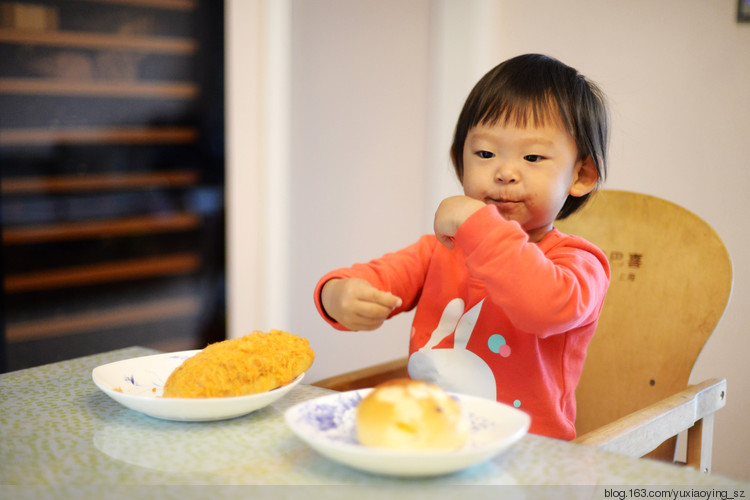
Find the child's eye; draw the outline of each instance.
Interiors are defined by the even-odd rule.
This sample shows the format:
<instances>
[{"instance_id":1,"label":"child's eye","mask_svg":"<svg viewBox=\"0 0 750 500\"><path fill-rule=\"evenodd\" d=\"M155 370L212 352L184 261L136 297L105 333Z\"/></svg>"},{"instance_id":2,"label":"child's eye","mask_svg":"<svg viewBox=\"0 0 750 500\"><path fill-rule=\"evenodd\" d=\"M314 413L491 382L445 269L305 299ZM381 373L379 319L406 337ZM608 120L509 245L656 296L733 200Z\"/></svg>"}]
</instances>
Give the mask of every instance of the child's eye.
<instances>
[{"instance_id":1,"label":"child's eye","mask_svg":"<svg viewBox=\"0 0 750 500\"><path fill-rule=\"evenodd\" d=\"M531 155L527 155L523 158L527 161L533 163L538 162L544 159L544 157L540 155L536 155L532 154Z\"/></svg>"},{"instance_id":2,"label":"child's eye","mask_svg":"<svg viewBox=\"0 0 750 500\"><path fill-rule=\"evenodd\" d=\"M491 152L483 150L481 150L476 153L480 158L485 159L489 159L495 157L495 154Z\"/></svg>"}]
</instances>

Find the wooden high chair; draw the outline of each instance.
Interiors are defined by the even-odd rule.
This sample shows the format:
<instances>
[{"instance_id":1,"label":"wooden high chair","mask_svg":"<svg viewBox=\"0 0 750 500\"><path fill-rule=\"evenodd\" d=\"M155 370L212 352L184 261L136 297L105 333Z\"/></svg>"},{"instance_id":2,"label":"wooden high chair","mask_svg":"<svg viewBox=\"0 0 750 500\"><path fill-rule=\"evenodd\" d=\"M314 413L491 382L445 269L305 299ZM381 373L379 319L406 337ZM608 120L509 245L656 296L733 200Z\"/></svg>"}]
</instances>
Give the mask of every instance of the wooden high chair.
<instances>
[{"instance_id":1,"label":"wooden high chair","mask_svg":"<svg viewBox=\"0 0 750 500\"><path fill-rule=\"evenodd\" d=\"M720 238L710 226L694 214L675 204L652 196L622 191L602 190L579 212L556 224L561 231L582 236L604 250L610 260L612 279L596 333L588 349L587 358L577 392L577 442L633 456L675 461L676 436L687 430L687 465L710 472L714 413L726 404L726 380L711 379L689 388L688 381L697 357L723 314L732 290L731 260ZM314 384L339 391L374 386L381 381L407 375L405 358L319 381Z\"/></svg>"},{"instance_id":2,"label":"wooden high chair","mask_svg":"<svg viewBox=\"0 0 750 500\"><path fill-rule=\"evenodd\" d=\"M730 257L719 236L706 222L682 207L657 197L629 192L603 190L595 195L584 209L556 225L561 231L582 236L602 248L610 260L612 279L596 333L590 345L578 389L577 442L594 445L635 456L643 456L655 449L658 443L670 439L649 456L674 461L675 435L688 428L686 464L710 472L714 412L725 405L726 381L713 379L688 388L688 381L696 359L724 312L732 290L732 269Z\"/></svg>"}]
</instances>

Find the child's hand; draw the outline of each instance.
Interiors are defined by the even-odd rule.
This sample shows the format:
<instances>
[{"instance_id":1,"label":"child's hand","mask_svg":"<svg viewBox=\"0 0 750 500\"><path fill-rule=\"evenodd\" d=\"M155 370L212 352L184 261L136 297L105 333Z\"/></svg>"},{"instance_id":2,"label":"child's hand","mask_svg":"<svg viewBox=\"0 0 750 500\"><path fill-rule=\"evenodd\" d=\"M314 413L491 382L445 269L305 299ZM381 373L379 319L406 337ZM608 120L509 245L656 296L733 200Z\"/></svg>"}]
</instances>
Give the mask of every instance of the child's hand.
<instances>
[{"instance_id":1,"label":"child's hand","mask_svg":"<svg viewBox=\"0 0 750 500\"><path fill-rule=\"evenodd\" d=\"M379 290L363 280L351 278L349 279L333 279L325 283L321 291L321 302L326 313L337 322L351 330L373 330L381 326L395 308L399 307L403 303L400 298L390 293Z\"/></svg>"},{"instance_id":2,"label":"child's hand","mask_svg":"<svg viewBox=\"0 0 750 500\"><path fill-rule=\"evenodd\" d=\"M453 237L462 223L474 213L484 207L485 203L467 196L453 196L443 200L439 206L435 214L434 225L434 231L436 236L441 243L451 250L454 246Z\"/></svg>"}]
</instances>

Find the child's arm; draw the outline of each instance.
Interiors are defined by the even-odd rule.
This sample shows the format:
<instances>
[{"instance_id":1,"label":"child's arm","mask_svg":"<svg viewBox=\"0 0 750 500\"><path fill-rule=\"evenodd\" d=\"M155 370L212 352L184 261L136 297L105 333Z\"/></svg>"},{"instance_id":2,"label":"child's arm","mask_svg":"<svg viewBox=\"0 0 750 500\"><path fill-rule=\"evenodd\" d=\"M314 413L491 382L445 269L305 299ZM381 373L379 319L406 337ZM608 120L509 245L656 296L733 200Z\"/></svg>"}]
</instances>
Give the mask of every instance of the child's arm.
<instances>
[{"instance_id":1,"label":"child's arm","mask_svg":"<svg viewBox=\"0 0 750 500\"><path fill-rule=\"evenodd\" d=\"M542 241L538 244L531 243L519 223L505 220L493 206L487 206L475 212L461 224L453 237L454 244L466 254L466 265L471 275L485 283L490 301L503 309L516 328L544 337L577 328L597 319L609 283L610 271L606 257L602 251L583 239L565 236Z\"/></svg>"},{"instance_id":2,"label":"child's arm","mask_svg":"<svg viewBox=\"0 0 750 500\"><path fill-rule=\"evenodd\" d=\"M326 314L332 319L350 330L373 330L379 328L395 309L402 304L402 300L393 294L379 290L363 280L354 278L347 279L331 279L324 284L321 290L321 304Z\"/></svg>"},{"instance_id":3,"label":"child's arm","mask_svg":"<svg viewBox=\"0 0 750 500\"><path fill-rule=\"evenodd\" d=\"M316 307L323 318L333 327L340 330L371 329L377 328L382 322L383 309L366 303L373 300L362 300L362 296L378 297L375 302L389 310L384 319L400 312L410 310L415 307L421 293L433 252L438 245L436 239L430 235L425 235L415 243L398 251L390 253L366 263L357 263L350 267L337 269L326 274L317 283L314 293ZM369 308L366 321L361 318L362 311L357 312L358 308ZM358 323L365 321L364 325L354 325L351 317L356 314ZM375 294L372 289L384 295Z\"/></svg>"}]
</instances>

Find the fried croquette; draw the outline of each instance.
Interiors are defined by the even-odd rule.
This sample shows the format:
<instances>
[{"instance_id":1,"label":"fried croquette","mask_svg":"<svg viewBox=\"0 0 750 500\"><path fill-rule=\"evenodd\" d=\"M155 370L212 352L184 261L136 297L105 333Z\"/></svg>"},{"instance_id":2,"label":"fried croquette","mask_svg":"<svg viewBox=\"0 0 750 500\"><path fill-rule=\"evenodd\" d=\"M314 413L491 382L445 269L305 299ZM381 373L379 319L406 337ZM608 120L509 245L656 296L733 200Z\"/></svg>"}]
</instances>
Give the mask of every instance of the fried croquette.
<instances>
[{"instance_id":1,"label":"fried croquette","mask_svg":"<svg viewBox=\"0 0 750 500\"><path fill-rule=\"evenodd\" d=\"M312 365L314 358L314 354L307 339L278 330L272 330L267 333L256 331L240 338L227 340L211 344L194 356L185 360L168 378L164 387L164 397L187 398L226 397L253 394L267 391L288 384Z\"/></svg>"}]
</instances>

